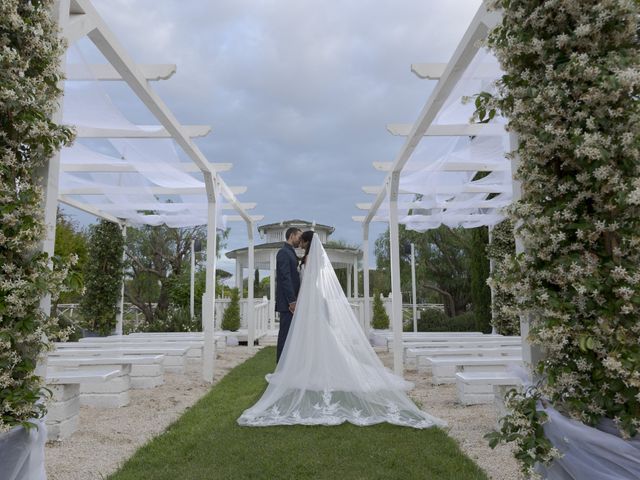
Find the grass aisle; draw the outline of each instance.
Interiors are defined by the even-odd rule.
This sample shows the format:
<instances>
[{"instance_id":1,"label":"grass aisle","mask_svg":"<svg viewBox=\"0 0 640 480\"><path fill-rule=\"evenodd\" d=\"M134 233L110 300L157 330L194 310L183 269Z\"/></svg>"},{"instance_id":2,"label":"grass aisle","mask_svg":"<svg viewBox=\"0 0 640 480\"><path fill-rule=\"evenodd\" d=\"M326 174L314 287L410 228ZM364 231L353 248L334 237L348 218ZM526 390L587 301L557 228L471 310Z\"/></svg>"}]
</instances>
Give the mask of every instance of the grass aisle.
<instances>
[{"instance_id":1,"label":"grass aisle","mask_svg":"<svg viewBox=\"0 0 640 480\"><path fill-rule=\"evenodd\" d=\"M254 479L419 479L456 480L487 479L486 475L467 457L461 452L456 443L441 430L435 428L420 430L384 424L360 428L349 424L329 427L320 426L240 427L235 423L242 411L252 405L260 396L266 386L264 375L272 370L275 360L275 348L269 347L258 352L255 356L231 371L197 403L163 433L138 450L109 480L132 480L151 479L155 480Z\"/></svg>"}]
</instances>

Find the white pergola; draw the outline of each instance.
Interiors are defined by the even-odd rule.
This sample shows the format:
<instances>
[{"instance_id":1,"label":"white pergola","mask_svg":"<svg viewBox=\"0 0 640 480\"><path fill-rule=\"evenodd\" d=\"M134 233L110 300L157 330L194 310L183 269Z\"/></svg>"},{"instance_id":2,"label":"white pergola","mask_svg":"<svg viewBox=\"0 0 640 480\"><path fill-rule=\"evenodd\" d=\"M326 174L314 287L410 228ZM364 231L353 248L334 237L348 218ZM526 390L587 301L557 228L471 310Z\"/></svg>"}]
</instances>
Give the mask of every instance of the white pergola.
<instances>
[{"instance_id":1,"label":"white pergola","mask_svg":"<svg viewBox=\"0 0 640 480\"><path fill-rule=\"evenodd\" d=\"M471 227L496 224L503 218L500 209L520 197L520 185L511 177L517 166L505 159L505 151L515 150L516 138L506 133L503 118L487 124L468 124L474 106L461 106L461 96L473 95L491 87L490 81L477 83L478 79L498 80L500 73L483 55L481 43L502 18L499 12L490 12L482 3L448 64L413 64L410 70L420 78L438 81L415 123L411 124L393 124L386 127L391 134L407 137L393 162L374 162L374 168L388 173L381 186L363 187L364 192L376 196L372 203L356 204L359 209L366 210L365 216L353 216L354 221L363 223L363 260L365 311L368 315L369 291L368 259L370 222L389 222L390 244L394 371L401 376L403 372L402 324L402 301L400 285L398 224L403 223L409 228L422 231L442 225ZM428 162L412 159L420 154L421 141L431 142L431 149L441 149L441 155L433 155ZM523 358L531 364L534 353L526 342L528 327L527 322L522 322ZM477 172L491 172L485 179L473 181ZM518 251L522 250L521 244L517 242ZM449 140L451 145L442 148Z\"/></svg>"},{"instance_id":2,"label":"white pergola","mask_svg":"<svg viewBox=\"0 0 640 480\"><path fill-rule=\"evenodd\" d=\"M203 379L213 382L214 358L214 317L216 254L216 234L221 209L234 210L235 214L224 219L231 221L244 221L247 227L249 250L249 268L253 268L254 257L253 252L255 223L263 218L246 213L256 205L238 202L236 195L246 192L246 187L229 187L219 174L232 168L230 163L210 163L191 139L209 134L210 126L181 125L170 110L151 87L149 82L168 79L177 70L175 65L140 65L135 63L117 40L89 0L57 0L54 10L60 29L70 48L82 39L88 38L109 63L98 64L70 64L66 70L67 80L73 82L125 82L158 122L155 126L134 125L120 118L109 109L108 102L93 107L111 117L112 125L102 125L100 117L94 122L74 121L79 139L110 139L122 158L103 154L79 144L51 158L43 174L45 181L45 221L48 231L42 250L52 254L54 249L56 208L59 202L120 225L125 235L127 225L164 223L171 226L207 224L206 271L206 290L203 298L202 317L204 336ZM177 156L164 164L160 157L173 148L174 141L187 159L179 162ZM248 310L248 345L253 345L255 325L253 308ZM64 100L53 120L65 122ZM158 201L157 195L172 195L172 203ZM253 283L249 282L248 298L253 306ZM77 113L83 116L93 105L85 105ZM122 334L122 313L118 319L117 333ZM164 183L157 170L162 164L165 169ZM176 184L168 185L166 179L174 176ZM65 92L66 101L73 98L73 92ZM132 183L122 182L123 178L136 178ZM143 152L137 149L146 145L150 147ZM165 142L161 147L149 142ZM153 215L145 214L147 210L155 211ZM50 310L50 305L44 304L43 309ZM176 204L176 196L184 201ZM119 181L105 181L117 177ZM66 63L66 53L61 64Z\"/></svg>"}]
</instances>

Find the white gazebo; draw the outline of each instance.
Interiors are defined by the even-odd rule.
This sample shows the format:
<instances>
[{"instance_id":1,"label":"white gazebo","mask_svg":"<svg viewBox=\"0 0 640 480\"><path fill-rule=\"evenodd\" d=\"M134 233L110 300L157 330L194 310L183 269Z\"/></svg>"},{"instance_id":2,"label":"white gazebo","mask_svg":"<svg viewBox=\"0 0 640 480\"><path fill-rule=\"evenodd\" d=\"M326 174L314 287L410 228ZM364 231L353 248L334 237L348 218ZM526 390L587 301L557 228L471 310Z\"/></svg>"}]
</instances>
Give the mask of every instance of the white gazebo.
<instances>
[{"instance_id":1,"label":"white gazebo","mask_svg":"<svg viewBox=\"0 0 640 480\"><path fill-rule=\"evenodd\" d=\"M335 227L297 219L258 226L259 237L266 242L254 246L254 268L260 270L269 270L269 278L275 278L276 255L285 240L286 229L293 227L298 228L303 231L313 230L323 244L332 264L335 269L346 269L347 275L347 297L353 300L359 296L358 287L358 280L359 262L364 254L360 249L330 243L329 237L335 231ZM226 253L227 258L235 260L236 267L235 272L236 285L242 294L243 273L245 268L249 268L249 276L250 280L253 271L250 266L249 257L249 248L241 248ZM270 282L269 328L273 330L275 323L275 282ZM299 249L298 254L302 255L303 251Z\"/></svg>"}]
</instances>

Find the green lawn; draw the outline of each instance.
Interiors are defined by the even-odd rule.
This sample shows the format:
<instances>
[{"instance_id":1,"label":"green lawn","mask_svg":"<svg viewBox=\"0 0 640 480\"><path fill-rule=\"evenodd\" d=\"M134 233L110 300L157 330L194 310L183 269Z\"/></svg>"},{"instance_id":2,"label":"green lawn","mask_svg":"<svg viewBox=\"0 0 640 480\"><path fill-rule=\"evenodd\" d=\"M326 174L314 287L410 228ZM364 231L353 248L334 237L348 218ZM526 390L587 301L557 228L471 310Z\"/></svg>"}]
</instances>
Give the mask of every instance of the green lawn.
<instances>
[{"instance_id":1,"label":"green lawn","mask_svg":"<svg viewBox=\"0 0 640 480\"><path fill-rule=\"evenodd\" d=\"M349 424L334 426L239 427L236 423L238 416L258 399L266 385L264 375L272 370L275 360L275 348L269 347L233 370L195 405L163 433L138 450L110 480L281 479L424 479L451 480L487 479L486 475L468 458L462 453L455 442L439 429L418 430L385 424L360 428Z\"/></svg>"}]
</instances>

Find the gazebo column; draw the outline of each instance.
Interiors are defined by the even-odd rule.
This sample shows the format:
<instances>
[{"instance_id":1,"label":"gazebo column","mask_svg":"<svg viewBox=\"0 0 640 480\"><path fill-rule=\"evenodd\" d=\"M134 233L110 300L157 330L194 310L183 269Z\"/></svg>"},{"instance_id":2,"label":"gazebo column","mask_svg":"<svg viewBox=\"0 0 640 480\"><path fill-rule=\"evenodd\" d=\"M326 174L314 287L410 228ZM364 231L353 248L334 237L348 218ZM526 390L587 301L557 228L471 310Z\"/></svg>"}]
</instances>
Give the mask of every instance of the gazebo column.
<instances>
[{"instance_id":1,"label":"gazebo column","mask_svg":"<svg viewBox=\"0 0 640 480\"><path fill-rule=\"evenodd\" d=\"M235 268L236 267L235 275L236 287L239 292L239 298L242 299L243 297L243 266L239 254L236 258Z\"/></svg>"},{"instance_id":2,"label":"gazebo column","mask_svg":"<svg viewBox=\"0 0 640 480\"><path fill-rule=\"evenodd\" d=\"M208 207L207 212L208 216L207 231L206 260L206 288L202 304L202 323L204 338L203 361L203 379L207 382L212 383L214 376L215 348L215 342L214 333L215 321L214 317L216 256L216 233L217 223L215 195L208 195Z\"/></svg>"},{"instance_id":3,"label":"gazebo column","mask_svg":"<svg viewBox=\"0 0 640 480\"><path fill-rule=\"evenodd\" d=\"M270 266L269 289L270 289L269 296L269 330L275 329L275 299L276 277L275 268L276 270L276 251L271 251L269 261Z\"/></svg>"},{"instance_id":4,"label":"gazebo column","mask_svg":"<svg viewBox=\"0 0 640 480\"><path fill-rule=\"evenodd\" d=\"M248 269L249 273L248 278L248 292L246 306L246 313L248 333L247 342L247 346L249 350L253 349L256 334L255 323L254 287L253 274L255 270L255 261L253 223L251 222L247 222L248 236Z\"/></svg>"},{"instance_id":5,"label":"gazebo column","mask_svg":"<svg viewBox=\"0 0 640 480\"><path fill-rule=\"evenodd\" d=\"M390 243L389 250L390 254L391 276L392 312L391 320L393 335L394 372L398 375L403 376L402 305L402 298L400 282L399 253L399 234L397 205L399 186L399 172L393 172L388 185L389 207L389 221Z\"/></svg>"},{"instance_id":6,"label":"gazebo column","mask_svg":"<svg viewBox=\"0 0 640 480\"><path fill-rule=\"evenodd\" d=\"M347 266L346 268L347 276L347 298L351 299L352 297L352 292L351 283L352 279L351 266Z\"/></svg>"},{"instance_id":7,"label":"gazebo column","mask_svg":"<svg viewBox=\"0 0 640 480\"><path fill-rule=\"evenodd\" d=\"M369 234L369 224L364 222L363 227L363 273L364 317L365 326L367 330L371 328L370 303L369 265L369 242L368 238Z\"/></svg>"},{"instance_id":8,"label":"gazebo column","mask_svg":"<svg viewBox=\"0 0 640 480\"><path fill-rule=\"evenodd\" d=\"M124 302L125 280L125 268L124 263L126 259L126 244L127 228L126 223L122 225L123 247L122 259L123 265L121 275L121 288L119 293L118 306L118 311L116 315L116 326L115 331L116 335L123 335L123 320Z\"/></svg>"},{"instance_id":9,"label":"gazebo column","mask_svg":"<svg viewBox=\"0 0 640 480\"><path fill-rule=\"evenodd\" d=\"M358 262L357 253L355 259L354 257L353 272L353 286L354 298L358 298Z\"/></svg>"}]
</instances>

